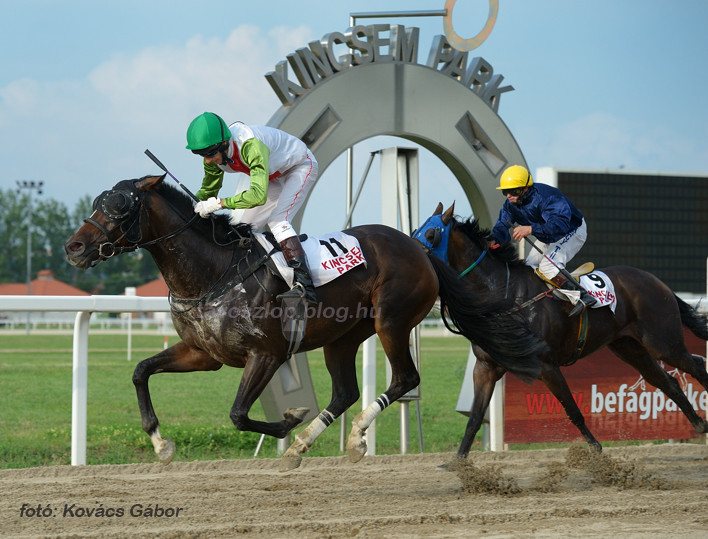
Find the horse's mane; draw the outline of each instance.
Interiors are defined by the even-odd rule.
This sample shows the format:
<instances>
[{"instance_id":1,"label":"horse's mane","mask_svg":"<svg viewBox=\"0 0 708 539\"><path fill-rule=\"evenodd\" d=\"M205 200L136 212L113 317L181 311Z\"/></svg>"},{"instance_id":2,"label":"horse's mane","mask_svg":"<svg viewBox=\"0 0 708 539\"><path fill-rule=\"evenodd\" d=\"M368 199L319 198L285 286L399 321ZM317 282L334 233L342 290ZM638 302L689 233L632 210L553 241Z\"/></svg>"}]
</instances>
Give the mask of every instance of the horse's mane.
<instances>
[{"instance_id":1,"label":"horse's mane","mask_svg":"<svg viewBox=\"0 0 708 539\"><path fill-rule=\"evenodd\" d=\"M244 223L234 225L229 222L230 215L226 214L214 214L213 219L201 219L197 220L194 226L199 230L203 231L206 237L221 244L232 241L236 237L233 233L234 229L243 236L250 236L251 232L251 225ZM165 181L158 183L154 190L174 207L176 211L189 220L194 214L194 201L181 189Z\"/></svg>"},{"instance_id":2,"label":"horse's mane","mask_svg":"<svg viewBox=\"0 0 708 539\"><path fill-rule=\"evenodd\" d=\"M480 227L478 220L471 218L461 221L453 217L453 228L461 232L483 251L487 246L487 239L491 232L491 230ZM524 265L524 261L519 258L517 248L510 242L498 245L499 247L488 252L493 257L514 266L519 266Z\"/></svg>"}]
</instances>

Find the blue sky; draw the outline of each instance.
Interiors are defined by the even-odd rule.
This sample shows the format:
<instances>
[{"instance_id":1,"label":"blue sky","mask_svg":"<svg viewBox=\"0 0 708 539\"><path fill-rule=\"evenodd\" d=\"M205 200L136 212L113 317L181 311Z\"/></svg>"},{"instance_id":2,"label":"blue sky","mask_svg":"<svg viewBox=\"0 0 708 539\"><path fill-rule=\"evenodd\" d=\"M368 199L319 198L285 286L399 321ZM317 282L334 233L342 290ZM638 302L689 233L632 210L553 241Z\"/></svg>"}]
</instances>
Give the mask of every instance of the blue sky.
<instances>
[{"instance_id":1,"label":"blue sky","mask_svg":"<svg viewBox=\"0 0 708 539\"><path fill-rule=\"evenodd\" d=\"M181 1L0 0L0 188L14 188L17 180L44 180L46 195L72 206L80 195L94 195L123 179L160 172L142 153L149 147L183 183L196 190L201 180L200 160L184 149L186 128L193 116L211 109L229 119L264 125L281 105L263 76L289 53L328 32L346 30L351 12L443 10L445 0L363 0L352 4L330 0L242 2L215 0L205 3ZM485 57L515 90L502 96L499 113L519 144L531 168L553 166L708 173L708 70L704 69L708 50L708 2L697 0L552 1L500 0L499 16L490 37L472 55ZM303 218L302 232L321 233L340 228L344 222L344 157L324 172ZM456 198L458 214L470 215L461 188L434 155L421 153L422 201L421 215L427 215L439 198L446 205ZM464 37L478 33L487 17L486 1L458 0L454 12L455 31ZM441 18L362 20L420 27L419 63L423 63L433 36L443 33ZM354 217L354 224L380 221L376 178L368 183ZM357 145L354 178L358 182L371 149L410 142L380 137Z\"/></svg>"}]
</instances>

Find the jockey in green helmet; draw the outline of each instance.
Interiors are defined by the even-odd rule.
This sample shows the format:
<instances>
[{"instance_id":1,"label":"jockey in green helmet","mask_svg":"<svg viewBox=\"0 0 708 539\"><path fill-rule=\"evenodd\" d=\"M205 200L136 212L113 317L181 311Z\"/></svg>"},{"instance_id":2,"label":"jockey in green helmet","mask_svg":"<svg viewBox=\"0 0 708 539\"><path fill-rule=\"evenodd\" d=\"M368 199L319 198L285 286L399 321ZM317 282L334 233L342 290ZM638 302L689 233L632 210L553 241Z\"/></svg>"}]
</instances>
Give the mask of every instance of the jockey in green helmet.
<instances>
[{"instance_id":1,"label":"jockey in green helmet","mask_svg":"<svg viewBox=\"0 0 708 539\"><path fill-rule=\"evenodd\" d=\"M313 154L301 140L283 131L267 126L248 126L240 122L229 125L219 116L211 112L205 112L194 119L188 127L186 148L203 158L204 176L201 188L195 193L199 201L194 210L203 217L223 208L245 210L239 221L249 223L259 232L267 224L281 248L288 264L294 271L294 284L290 291L280 295L278 299L301 296L311 303L317 302L315 292L305 253L291 222L302 205L317 178L318 164ZM230 197L219 198L218 194L223 184L224 173L240 172L250 176L249 188Z\"/></svg>"}]
</instances>

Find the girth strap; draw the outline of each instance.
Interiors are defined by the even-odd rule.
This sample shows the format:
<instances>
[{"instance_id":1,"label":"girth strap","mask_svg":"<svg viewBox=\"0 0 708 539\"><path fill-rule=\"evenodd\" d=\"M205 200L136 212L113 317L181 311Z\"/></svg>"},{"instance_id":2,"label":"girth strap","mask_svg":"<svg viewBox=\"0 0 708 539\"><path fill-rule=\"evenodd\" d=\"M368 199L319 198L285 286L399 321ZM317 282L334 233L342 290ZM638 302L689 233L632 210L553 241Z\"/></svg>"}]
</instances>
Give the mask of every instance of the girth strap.
<instances>
[{"instance_id":1,"label":"girth strap","mask_svg":"<svg viewBox=\"0 0 708 539\"><path fill-rule=\"evenodd\" d=\"M572 357L571 356L570 362L565 365L570 365L576 362L582 355L585 345L587 341L588 329L588 311L586 308L579 317L580 323L578 330L578 334L577 341L576 350Z\"/></svg>"}]
</instances>

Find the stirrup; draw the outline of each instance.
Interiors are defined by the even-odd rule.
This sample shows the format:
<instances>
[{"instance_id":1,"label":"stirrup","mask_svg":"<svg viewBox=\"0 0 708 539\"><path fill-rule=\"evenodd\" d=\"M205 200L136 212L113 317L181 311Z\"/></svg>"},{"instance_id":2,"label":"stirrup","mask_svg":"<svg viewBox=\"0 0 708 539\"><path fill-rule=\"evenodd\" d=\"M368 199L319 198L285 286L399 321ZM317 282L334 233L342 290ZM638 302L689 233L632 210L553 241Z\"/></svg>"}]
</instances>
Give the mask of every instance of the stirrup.
<instances>
[{"instance_id":1,"label":"stirrup","mask_svg":"<svg viewBox=\"0 0 708 539\"><path fill-rule=\"evenodd\" d=\"M281 301L285 299L303 299L311 304L316 304L316 299L314 291L310 294L304 285L299 282L295 282L290 290L287 291L276 296L276 300Z\"/></svg>"},{"instance_id":2,"label":"stirrup","mask_svg":"<svg viewBox=\"0 0 708 539\"><path fill-rule=\"evenodd\" d=\"M573 307L573 308L568 315L568 318L572 318L584 312L587 307L582 301L583 300L578 300L578 301Z\"/></svg>"},{"instance_id":3,"label":"stirrup","mask_svg":"<svg viewBox=\"0 0 708 539\"><path fill-rule=\"evenodd\" d=\"M597 299L585 292L585 294L582 294L578 301L570 312L567 318L571 318L583 312L597 303ZM587 302L583 301L583 295L588 301Z\"/></svg>"}]
</instances>

